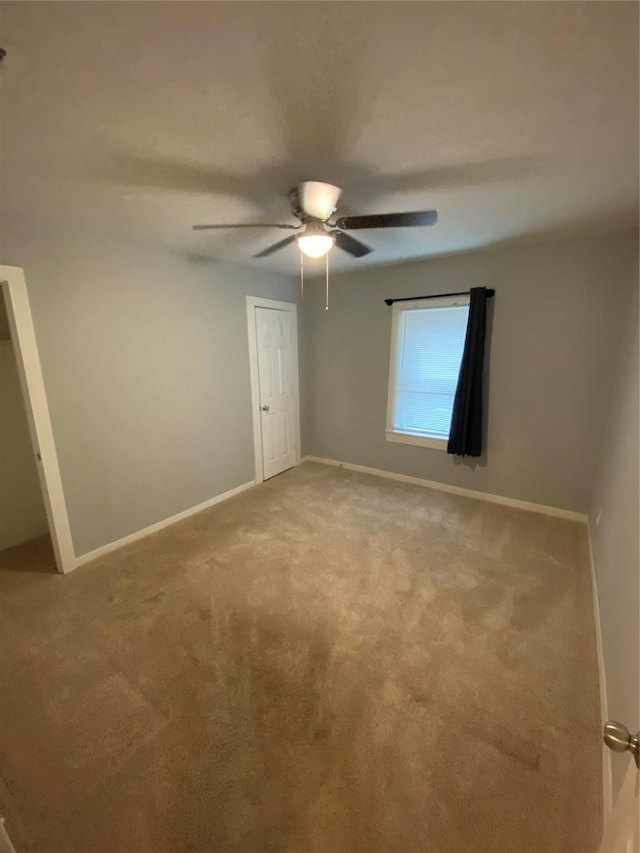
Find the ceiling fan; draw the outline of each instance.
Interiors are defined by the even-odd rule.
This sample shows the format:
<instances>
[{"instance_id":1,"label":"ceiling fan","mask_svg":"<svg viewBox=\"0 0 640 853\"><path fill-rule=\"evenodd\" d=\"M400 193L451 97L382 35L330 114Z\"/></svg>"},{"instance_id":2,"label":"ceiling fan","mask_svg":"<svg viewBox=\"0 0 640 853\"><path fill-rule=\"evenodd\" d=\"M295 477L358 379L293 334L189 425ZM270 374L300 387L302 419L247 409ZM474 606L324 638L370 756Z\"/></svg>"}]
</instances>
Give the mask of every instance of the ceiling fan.
<instances>
[{"instance_id":1,"label":"ceiling fan","mask_svg":"<svg viewBox=\"0 0 640 853\"><path fill-rule=\"evenodd\" d=\"M294 187L288 194L294 216L299 220L299 224L267 223L227 224L208 224L194 225L193 230L214 230L228 228L253 228L270 227L298 232L255 254L256 258L266 257L294 242L298 244L300 251L308 257L317 258L325 256L334 245L356 258L368 255L373 249L347 233L352 230L425 226L435 225L437 218L437 211L424 211L340 217L331 222L342 189L329 183L314 181L305 181Z\"/></svg>"}]
</instances>

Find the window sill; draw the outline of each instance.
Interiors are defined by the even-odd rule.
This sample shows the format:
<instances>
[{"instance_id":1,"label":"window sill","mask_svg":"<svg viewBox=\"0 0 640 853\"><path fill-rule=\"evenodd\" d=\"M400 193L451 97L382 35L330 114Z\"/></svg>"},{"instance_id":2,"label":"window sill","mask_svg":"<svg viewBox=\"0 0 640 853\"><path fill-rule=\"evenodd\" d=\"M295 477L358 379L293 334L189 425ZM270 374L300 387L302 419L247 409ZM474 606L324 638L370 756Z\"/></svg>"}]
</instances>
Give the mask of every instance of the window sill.
<instances>
[{"instance_id":1,"label":"window sill","mask_svg":"<svg viewBox=\"0 0 640 853\"><path fill-rule=\"evenodd\" d=\"M408 444L442 450L446 451L448 443L448 439L433 438L409 433L405 433L391 430L385 430L385 436L386 440L392 442Z\"/></svg>"}]
</instances>

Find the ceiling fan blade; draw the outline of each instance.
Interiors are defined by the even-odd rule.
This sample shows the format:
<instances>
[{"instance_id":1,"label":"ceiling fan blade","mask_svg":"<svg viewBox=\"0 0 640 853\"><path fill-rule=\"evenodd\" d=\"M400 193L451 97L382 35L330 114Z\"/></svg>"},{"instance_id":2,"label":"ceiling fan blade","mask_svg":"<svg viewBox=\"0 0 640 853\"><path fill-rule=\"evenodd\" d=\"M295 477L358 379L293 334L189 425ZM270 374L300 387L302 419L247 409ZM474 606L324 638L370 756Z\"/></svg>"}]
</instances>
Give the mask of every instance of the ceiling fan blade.
<instances>
[{"instance_id":1,"label":"ceiling fan blade","mask_svg":"<svg viewBox=\"0 0 640 853\"><path fill-rule=\"evenodd\" d=\"M292 235L255 254L252 256L255 258L259 258L266 257L272 254L288 245L296 241L296 236Z\"/></svg>"},{"instance_id":2,"label":"ceiling fan blade","mask_svg":"<svg viewBox=\"0 0 640 853\"><path fill-rule=\"evenodd\" d=\"M367 255L373 251L372 248L359 241L347 234L341 231L333 231L332 234L334 238L336 246L354 257L362 257Z\"/></svg>"},{"instance_id":3,"label":"ceiling fan blade","mask_svg":"<svg viewBox=\"0 0 640 853\"><path fill-rule=\"evenodd\" d=\"M263 223L247 223L245 224L197 224L192 226L193 231L208 230L247 228L262 228L266 227L271 228L298 230L302 225Z\"/></svg>"},{"instance_id":4,"label":"ceiling fan blade","mask_svg":"<svg viewBox=\"0 0 640 853\"><path fill-rule=\"evenodd\" d=\"M428 226L436 224L437 219L437 211L417 211L411 212L342 217L336 221L336 227L347 230L362 229Z\"/></svg>"}]
</instances>

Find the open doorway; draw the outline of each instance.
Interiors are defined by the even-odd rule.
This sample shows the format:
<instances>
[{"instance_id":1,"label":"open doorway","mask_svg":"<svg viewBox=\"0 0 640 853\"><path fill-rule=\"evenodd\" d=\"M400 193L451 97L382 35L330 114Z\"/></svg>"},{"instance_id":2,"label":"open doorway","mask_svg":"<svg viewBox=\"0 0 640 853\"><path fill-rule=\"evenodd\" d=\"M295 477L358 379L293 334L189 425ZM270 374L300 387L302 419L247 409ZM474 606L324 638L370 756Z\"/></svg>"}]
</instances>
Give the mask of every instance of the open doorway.
<instances>
[{"instance_id":1,"label":"open doorway","mask_svg":"<svg viewBox=\"0 0 640 853\"><path fill-rule=\"evenodd\" d=\"M1 570L56 571L55 558L28 425L4 297L0 302L0 483L0 566Z\"/></svg>"},{"instance_id":2,"label":"open doorway","mask_svg":"<svg viewBox=\"0 0 640 853\"><path fill-rule=\"evenodd\" d=\"M17 267L0 266L0 393L3 397L0 430L0 464L2 479L0 534L0 568L19 571L53 571L68 572L75 567L75 559L33 324L23 271Z\"/></svg>"}]
</instances>

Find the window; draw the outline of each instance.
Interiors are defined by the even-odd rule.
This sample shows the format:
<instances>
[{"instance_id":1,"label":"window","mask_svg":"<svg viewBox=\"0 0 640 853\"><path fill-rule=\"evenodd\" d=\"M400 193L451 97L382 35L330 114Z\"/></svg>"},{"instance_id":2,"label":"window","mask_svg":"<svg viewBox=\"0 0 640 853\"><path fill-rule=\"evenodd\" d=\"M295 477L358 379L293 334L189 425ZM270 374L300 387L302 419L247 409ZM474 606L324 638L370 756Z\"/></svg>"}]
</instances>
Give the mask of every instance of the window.
<instances>
[{"instance_id":1,"label":"window","mask_svg":"<svg viewBox=\"0 0 640 853\"><path fill-rule=\"evenodd\" d=\"M386 440L445 449L449 435L452 411L465 339L469 307L469 296L406 302L395 302L393 306L387 425Z\"/></svg>"}]
</instances>

